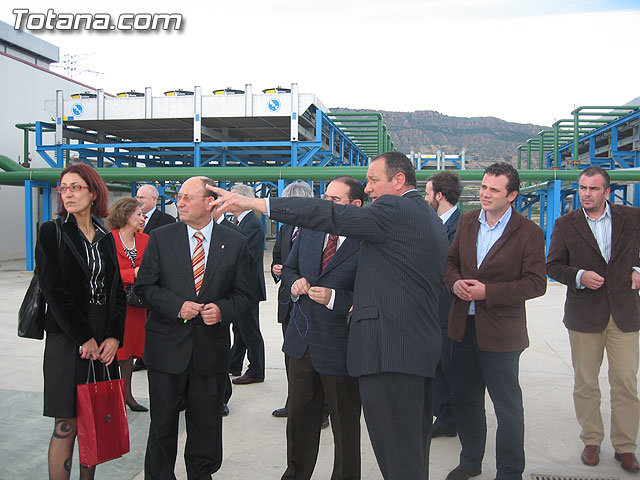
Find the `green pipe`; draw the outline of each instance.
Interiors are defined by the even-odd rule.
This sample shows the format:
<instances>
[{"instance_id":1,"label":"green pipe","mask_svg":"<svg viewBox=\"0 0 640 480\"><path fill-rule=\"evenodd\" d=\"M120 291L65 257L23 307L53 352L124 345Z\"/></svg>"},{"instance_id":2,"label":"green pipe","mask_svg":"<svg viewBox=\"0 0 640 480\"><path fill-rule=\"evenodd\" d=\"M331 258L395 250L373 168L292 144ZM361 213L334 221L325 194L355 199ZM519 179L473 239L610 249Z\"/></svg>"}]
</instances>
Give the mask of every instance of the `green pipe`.
<instances>
[{"instance_id":1,"label":"green pipe","mask_svg":"<svg viewBox=\"0 0 640 480\"><path fill-rule=\"evenodd\" d=\"M328 180L338 175L350 175L361 180L365 180L367 167L219 167L176 167L122 168L113 167L95 169L106 182L181 181L193 176L202 175L221 181L275 181L279 179L290 180L300 179L317 181ZM45 169L29 169L0 173L0 184L11 185L23 185L25 180L30 180L56 183L62 170L54 167ZM573 170L519 170L521 181L547 181L556 179L564 181L576 180L580 172ZM640 170L614 170L608 172L613 181L640 182ZM464 181L480 181L484 174L484 170L460 170L455 172ZM425 180L438 171L432 170L418 170L416 173L418 180Z\"/></svg>"},{"instance_id":2,"label":"green pipe","mask_svg":"<svg viewBox=\"0 0 640 480\"><path fill-rule=\"evenodd\" d=\"M0 155L0 168L8 172L17 172L28 171L30 170L22 166L8 157ZM26 162L26 157L25 160Z\"/></svg>"}]
</instances>

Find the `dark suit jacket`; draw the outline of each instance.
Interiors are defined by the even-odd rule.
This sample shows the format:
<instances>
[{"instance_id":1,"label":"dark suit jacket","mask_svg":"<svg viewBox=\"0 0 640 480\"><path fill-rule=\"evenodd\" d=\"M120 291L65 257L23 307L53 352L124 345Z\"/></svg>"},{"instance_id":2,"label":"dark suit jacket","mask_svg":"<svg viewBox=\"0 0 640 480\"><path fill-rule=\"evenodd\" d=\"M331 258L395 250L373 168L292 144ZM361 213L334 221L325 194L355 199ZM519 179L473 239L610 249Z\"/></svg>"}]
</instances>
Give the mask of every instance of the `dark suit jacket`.
<instances>
[{"instance_id":1,"label":"dark suit jacket","mask_svg":"<svg viewBox=\"0 0 640 480\"><path fill-rule=\"evenodd\" d=\"M485 351L502 352L521 350L529 345L526 323L525 300L543 295L546 291L545 246L544 233L536 224L514 211L501 237L492 247L478 270L476 244L480 223L478 219L480 209L463 214L459 222L456 235L449 251L446 274L446 283L449 291L457 279L476 279L486 284L486 299L475 302L475 318L478 348ZM470 303L452 294L452 302L450 310L448 332L451 339L460 343L464 336Z\"/></svg>"},{"instance_id":2,"label":"dark suit jacket","mask_svg":"<svg viewBox=\"0 0 640 480\"><path fill-rule=\"evenodd\" d=\"M283 224L278 233L275 240L272 254L271 273L275 283L280 282L281 277L274 274L272 270L275 264L279 264L283 265L287 259L292 247L291 240L295 226ZM290 291L285 290L283 282L281 283L278 290L278 323L284 323L288 322L291 309Z\"/></svg>"},{"instance_id":3,"label":"dark suit jacket","mask_svg":"<svg viewBox=\"0 0 640 480\"><path fill-rule=\"evenodd\" d=\"M308 349L312 365L317 372L325 375L348 376L346 360L347 356L347 339L346 316L353 303L353 292L358 264L360 241L352 238L346 238L322 272L320 272L325 236L324 232L301 229L283 268L283 289L290 293L292 284L300 278L305 277L311 285L335 289L335 300L332 310L312 300L306 295L301 295L292 310L283 346L283 352L293 359L300 359Z\"/></svg>"},{"instance_id":4,"label":"dark suit jacket","mask_svg":"<svg viewBox=\"0 0 640 480\"><path fill-rule=\"evenodd\" d=\"M449 290L444 282L443 283L442 294L439 309L440 326L444 329L448 328L448 321L449 311L451 304L451 299ZM458 207L455 210L444 225L447 234L449 246L452 244L456 233L458 222L462 215Z\"/></svg>"},{"instance_id":5,"label":"dark suit jacket","mask_svg":"<svg viewBox=\"0 0 640 480\"><path fill-rule=\"evenodd\" d=\"M438 307L445 264L447 244L445 231L440 219L417 191L406 192L403 197L384 195L364 207L336 204L324 200L305 198L275 198L270 200L271 218L282 222L362 240L354 291L354 308L350 328L347 357L349 374L355 376L387 372L403 373L427 377L432 377L439 360L441 345L441 330L438 319Z\"/></svg>"},{"instance_id":6,"label":"dark suit jacket","mask_svg":"<svg viewBox=\"0 0 640 480\"><path fill-rule=\"evenodd\" d=\"M230 343L229 325L249 304L248 258L246 240L242 235L222 225L214 224L202 287L196 297L187 233L187 226L183 223L175 223L152 232L138 275L135 292L151 306L146 325L145 348L143 358L148 367L168 373L177 374L184 372L192 358L194 371L200 375L207 375L225 373L228 367ZM214 303L221 309L222 322L208 327L199 316L185 322L177 317L185 300L201 303Z\"/></svg>"},{"instance_id":7,"label":"dark suit jacket","mask_svg":"<svg viewBox=\"0 0 640 480\"><path fill-rule=\"evenodd\" d=\"M612 225L611 240L612 244L610 262L607 264L602 256L594 236L589 227L582 208L576 210L557 219L553 231L547 259L547 271L549 276L567 286L564 320L565 327L575 331L591 333L603 331L612 315L615 323L624 332L638 331L640 327L640 298L637 290L631 290L631 279L632 267L640 265L638 254L640 247L640 209L610 204ZM604 285L597 290L577 289L575 285L576 274L581 269L594 271L606 279Z\"/></svg>"},{"instance_id":8,"label":"dark suit jacket","mask_svg":"<svg viewBox=\"0 0 640 480\"><path fill-rule=\"evenodd\" d=\"M241 222L237 225L245 236L248 243L248 252L250 257L249 266L250 272L249 274L251 302L256 303L266 300L266 289L265 285L263 260L264 254L264 241L265 237L261 222L252 211L243 218Z\"/></svg>"},{"instance_id":9,"label":"dark suit jacket","mask_svg":"<svg viewBox=\"0 0 640 480\"><path fill-rule=\"evenodd\" d=\"M44 296L48 306L45 318L45 330L50 333L64 333L79 346L94 337L93 330L87 320L89 309L90 294L89 285L89 272L85 258L83 241L74 217L70 216L43 223L40 228L35 253L38 276ZM126 308L126 299L120 273L113 236L107 230L106 236L98 242L103 261L105 286L104 291L107 296L108 320L104 338L113 337L123 343ZM61 244L58 248L55 221L61 224Z\"/></svg>"},{"instance_id":10,"label":"dark suit jacket","mask_svg":"<svg viewBox=\"0 0 640 480\"><path fill-rule=\"evenodd\" d=\"M149 234L155 229L165 225L175 223L175 218L167 213L163 212L156 208L156 209L149 219L143 231L143 233Z\"/></svg>"}]
</instances>

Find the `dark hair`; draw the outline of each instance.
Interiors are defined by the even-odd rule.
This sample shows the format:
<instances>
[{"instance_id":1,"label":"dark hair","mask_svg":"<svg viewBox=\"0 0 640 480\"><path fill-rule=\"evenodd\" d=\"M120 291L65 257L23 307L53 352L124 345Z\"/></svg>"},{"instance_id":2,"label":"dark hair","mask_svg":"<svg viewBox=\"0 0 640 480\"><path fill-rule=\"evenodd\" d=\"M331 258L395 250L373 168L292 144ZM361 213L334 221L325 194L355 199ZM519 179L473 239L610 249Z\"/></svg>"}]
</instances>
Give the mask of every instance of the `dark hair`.
<instances>
[{"instance_id":1,"label":"dark hair","mask_svg":"<svg viewBox=\"0 0 640 480\"><path fill-rule=\"evenodd\" d=\"M447 171L443 171L430 177L427 181L432 183L433 193L442 193L442 194L450 204L455 205L458 201L462 192L462 188L459 176L453 173Z\"/></svg>"},{"instance_id":2,"label":"dark hair","mask_svg":"<svg viewBox=\"0 0 640 480\"><path fill-rule=\"evenodd\" d=\"M113 230L117 228L121 228L126 225L130 217L138 208L142 207L142 203L131 197L119 198L111 207L109 214L106 219L106 225L109 230Z\"/></svg>"},{"instance_id":3,"label":"dark hair","mask_svg":"<svg viewBox=\"0 0 640 480\"><path fill-rule=\"evenodd\" d=\"M89 191L95 195L96 197L91 207L91 214L99 218L103 218L107 217L109 212L108 205L108 198L109 194L106 185L98 174L95 169L85 164L74 164L65 168L61 173L59 181L68 173L73 173L79 175L87 184ZM60 216L68 214L62 201L60 201L60 210L57 212Z\"/></svg>"},{"instance_id":4,"label":"dark hair","mask_svg":"<svg viewBox=\"0 0 640 480\"><path fill-rule=\"evenodd\" d=\"M498 176L502 175L506 176L508 180L507 187L507 195L515 191L519 193L520 180L519 175L517 171L514 167L509 164L505 162L497 162L487 167L484 172L485 175Z\"/></svg>"},{"instance_id":5,"label":"dark hair","mask_svg":"<svg viewBox=\"0 0 640 480\"><path fill-rule=\"evenodd\" d=\"M365 200L365 195L364 188L361 182L355 178L347 175L341 175L333 178L331 182L337 181L342 183L346 185L349 189L349 200L360 200L363 205Z\"/></svg>"},{"instance_id":6,"label":"dark hair","mask_svg":"<svg viewBox=\"0 0 640 480\"><path fill-rule=\"evenodd\" d=\"M600 175L602 177L604 186L604 190L610 189L610 177L606 170L596 166L592 166L587 168L581 172L578 178L578 183L583 176L592 177L596 175Z\"/></svg>"},{"instance_id":7,"label":"dark hair","mask_svg":"<svg viewBox=\"0 0 640 480\"><path fill-rule=\"evenodd\" d=\"M211 187L216 187L218 186L217 182L207 177L198 177L202 179L202 184L205 194L205 196L211 196L215 198L213 199L217 199L218 197L216 193L210 190L206 189L206 185L213 186Z\"/></svg>"},{"instance_id":8,"label":"dark hair","mask_svg":"<svg viewBox=\"0 0 640 480\"><path fill-rule=\"evenodd\" d=\"M405 177L405 185L415 187L417 186L415 170L414 166L405 154L397 151L392 151L383 153L375 157L371 161L371 163L379 159L385 159L385 169L387 177L389 180L398 173L403 173Z\"/></svg>"}]
</instances>

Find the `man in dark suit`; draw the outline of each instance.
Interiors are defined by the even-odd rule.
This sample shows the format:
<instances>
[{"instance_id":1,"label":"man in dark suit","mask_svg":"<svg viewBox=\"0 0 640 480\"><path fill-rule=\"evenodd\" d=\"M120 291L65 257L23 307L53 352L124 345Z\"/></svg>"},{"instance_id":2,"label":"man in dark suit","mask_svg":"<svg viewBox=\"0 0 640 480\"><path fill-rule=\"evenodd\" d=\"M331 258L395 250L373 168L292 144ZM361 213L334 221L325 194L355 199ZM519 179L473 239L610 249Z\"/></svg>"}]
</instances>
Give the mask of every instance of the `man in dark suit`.
<instances>
[{"instance_id":1,"label":"man in dark suit","mask_svg":"<svg viewBox=\"0 0 640 480\"><path fill-rule=\"evenodd\" d=\"M142 205L142 211L145 222L143 233L149 234L155 229L164 225L175 223L175 218L168 214L157 209L158 192L155 186L148 184L140 186L136 194L136 198ZM140 371L146 369L143 359L137 359L133 367L133 371Z\"/></svg>"},{"instance_id":2,"label":"man in dark suit","mask_svg":"<svg viewBox=\"0 0 640 480\"><path fill-rule=\"evenodd\" d=\"M442 331L442 350L434 381L434 414L437 418L433 425L432 438L443 436L450 437L456 436L456 431L451 402L452 383L451 356L452 345L448 335L448 320L449 308L451 303L449 291L443 281L439 312L440 323ZM448 239L449 245L453 242L461 212L456 206L462 192L459 176L451 172L445 171L434 175L428 179L426 186L425 200L431 205L439 216L445 227Z\"/></svg>"},{"instance_id":3,"label":"man in dark suit","mask_svg":"<svg viewBox=\"0 0 640 480\"><path fill-rule=\"evenodd\" d=\"M581 439L585 445L581 459L584 464L593 466L599 463L600 445L604 437L604 429L600 409L600 393L598 377L605 349L609 360L609 380L611 391L611 441L615 451L615 457L626 471L638 472L640 467L635 455L640 409L637 391L638 350L638 332L640 328L640 259L638 255L640 247L640 209L607 203L610 192L610 180L607 172L597 166L583 170L578 180L578 191L582 207L556 220L551 239L547 261L548 276L568 286L564 314L564 324L568 330L574 371L574 388L573 393L576 415L581 428Z\"/></svg>"},{"instance_id":4,"label":"man in dark suit","mask_svg":"<svg viewBox=\"0 0 640 480\"><path fill-rule=\"evenodd\" d=\"M184 406L187 422L187 440L185 450L185 461L188 478L207 478L220 468L222 460L222 410L230 347L229 325L248 305L248 268L246 239L242 235L212 221L211 214L214 198L204 188L206 177L193 177L184 182L177 197L178 210L182 221L152 232L138 276L135 291L151 308L146 324L144 359L148 369L151 421L145 461L145 479L174 479L179 412Z\"/></svg>"},{"instance_id":5,"label":"man in dark suit","mask_svg":"<svg viewBox=\"0 0 640 480\"><path fill-rule=\"evenodd\" d=\"M274 282L277 283L281 281L283 263L285 262L289 254L294 241L298 233L298 228L291 225L281 225L275 240L272 254L271 273ZM280 282L277 299L278 300L277 315L277 321L282 325L283 341L287 330L292 304L289 291L284 288L284 284ZM297 180L286 186L282 193L282 197L286 198L293 197L313 197L313 192L309 184L301 180ZM288 398L284 407L278 408L271 413L276 417L287 417ZM289 375L289 357L285 353L284 357L287 380Z\"/></svg>"},{"instance_id":6,"label":"man in dark suit","mask_svg":"<svg viewBox=\"0 0 640 480\"><path fill-rule=\"evenodd\" d=\"M427 479L433 403L433 378L440 354L441 341L438 310L448 242L442 222L416 189L415 169L407 157L399 152L386 152L372 159L368 169L366 190L374 202L361 208L351 205L340 205L315 199L269 199L270 217L282 222L362 240L354 293L354 302L347 351L347 367L350 375L359 377L360 392L369 433L379 466L385 479ZM266 199L250 201L220 189L213 190L221 196L216 202L228 209L234 205L268 212Z\"/></svg>"},{"instance_id":7,"label":"man in dark suit","mask_svg":"<svg viewBox=\"0 0 640 480\"><path fill-rule=\"evenodd\" d=\"M521 480L525 465L524 452L524 416L521 391L518 378L520 354L529 345L526 324L525 300L543 295L546 289L545 248L544 234L536 224L517 213L511 206L519 191L519 173L509 164L503 162L486 167L480 190L481 209L462 214L447 261L446 284L453 294L449 317L448 333L452 341L453 411L457 431L462 447L459 465L448 474L447 480L464 480L480 474L486 440L485 390L489 391L494 407L498 424L496 438L496 480Z\"/></svg>"},{"instance_id":8,"label":"man in dark suit","mask_svg":"<svg viewBox=\"0 0 640 480\"><path fill-rule=\"evenodd\" d=\"M359 240L305 229L301 229L283 268L283 284L295 301L282 350L290 357L289 406L287 426L287 468L281 479L286 480L310 479L316 464L325 399L328 406L334 438L334 466L331 478L336 480L359 479L361 475L360 458L360 416L361 408L358 380L347 373L347 334L346 317L353 304L353 291L358 262ZM326 189L325 198L337 204L362 206L365 196L362 184L353 177L341 176L333 179Z\"/></svg>"},{"instance_id":9,"label":"man in dark suit","mask_svg":"<svg viewBox=\"0 0 640 480\"><path fill-rule=\"evenodd\" d=\"M175 222L175 218L168 214L157 209L158 192L155 186L148 184L140 186L136 194L136 199L142 203L142 210L145 223L143 233L149 234L155 229L161 226L173 223Z\"/></svg>"},{"instance_id":10,"label":"man in dark suit","mask_svg":"<svg viewBox=\"0 0 640 480\"><path fill-rule=\"evenodd\" d=\"M259 317L259 302L266 300L266 292L263 261L264 253L264 231L260 221L253 211L249 210L232 210L237 220L237 225L247 239L250 259L249 265L250 275L250 289L251 303L249 308L240 314L239 318L233 324L234 339L229 367L229 371L232 375L239 376L232 381L234 385L242 385L263 382L265 375L265 354L264 341L260 330ZM231 190L240 195L250 198L255 198L255 194L250 186L242 184L235 184ZM245 352L249 361L249 365L245 373L241 376Z\"/></svg>"}]
</instances>

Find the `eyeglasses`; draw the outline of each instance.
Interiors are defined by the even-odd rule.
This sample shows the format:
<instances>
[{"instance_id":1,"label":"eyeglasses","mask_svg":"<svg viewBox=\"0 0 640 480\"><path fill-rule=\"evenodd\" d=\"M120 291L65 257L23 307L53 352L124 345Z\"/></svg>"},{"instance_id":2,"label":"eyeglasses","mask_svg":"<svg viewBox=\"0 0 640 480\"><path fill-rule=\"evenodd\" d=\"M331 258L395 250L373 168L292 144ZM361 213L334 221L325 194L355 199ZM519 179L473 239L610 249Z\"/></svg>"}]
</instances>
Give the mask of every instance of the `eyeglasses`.
<instances>
[{"instance_id":1,"label":"eyeglasses","mask_svg":"<svg viewBox=\"0 0 640 480\"><path fill-rule=\"evenodd\" d=\"M176 194L174 198L176 203L182 201L185 203L189 203L197 199L209 198L209 196L195 196L183 194Z\"/></svg>"},{"instance_id":2,"label":"eyeglasses","mask_svg":"<svg viewBox=\"0 0 640 480\"><path fill-rule=\"evenodd\" d=\"M78 192L82 190L83 188L89 190L89 187L87 186L76 184L72 184L74 185L66 186L62 186L56 187L56 192L59 194L63 194L67 192L68 189L72 192Z\"/></svg>"}]
</instances>

